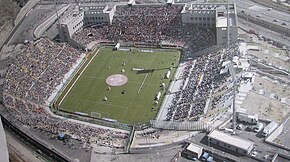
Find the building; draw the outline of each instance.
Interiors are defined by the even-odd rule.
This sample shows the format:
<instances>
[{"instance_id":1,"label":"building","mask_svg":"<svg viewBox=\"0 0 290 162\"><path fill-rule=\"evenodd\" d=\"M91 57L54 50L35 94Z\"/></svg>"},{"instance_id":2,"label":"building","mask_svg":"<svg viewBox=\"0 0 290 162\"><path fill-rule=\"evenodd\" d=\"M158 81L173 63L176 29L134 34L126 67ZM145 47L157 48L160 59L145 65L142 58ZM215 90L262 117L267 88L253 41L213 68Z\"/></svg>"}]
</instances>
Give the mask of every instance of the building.
<instances>
[{"instance_id":1,"label":"building","mask_svg":"<svg viewBox=\"0 0 290 162\"><path fill-rule=\"evenodd\" d=\"M93 25L95 25L107 23L111 24L113 19L114 13L116 9L116 6L115 6L111 8L110 9L108 5L99 5L92 3L83 3L85 4L80 4L79 9L80 12L84 11L84 26Z\"/></svg>"},{"instance_id":2,"label":"building","mask_svg":"<svg viewBox=\"0 0 290 162\"><path fill-rule=\"evenodd\" d=\"M221 46L226 46L227 44L227 4L220 4L222 3L214 4L212 3L208 4L204 3L202 4L192 4L189 6L184 6L184 7L181 13L182 17L182 23L187 24L189 23L208 28L215 28L216 30L216 45ZM237 22L236 5L234 4L229 4L229 32L230 44L238 41L238 29Z\"/></svg>"},{"instance_id":3,"label":"building","mask_svg":"<svg viewBox=\"0 0 290 162\"><path fill-rule=\"evenodd\" d=\"M210 144L213 144L227 149L244 155L247 155L253 150L254 146L254 142L243 139L236 136L232 136L228 134L227 134L220 131L214 130L208 134L208 140Z\"/></svg>"},{"instance_id":4,"label":"building","mask_svg":"<svg viewBox=\"0 0 290 162\"><path fill-rule=\"evenodd\" d=\"M108 5L100 5L93 3L84 3L86 4L81 4L75 8L72 12L65 16L60 19L60 26L65 40L68 41L74 33L76 33L83 29L84 27L89 26L103 24L111 24L113 19L114 13L116 9L116 6L115 6L111 8L110 9Z\"/></svg>"},{"instance_id":5,"label":"building","mask_svg":"<svg viewBox=\"0 0 290 162\"><path fill-rule=\"evenodd\" d=\"M200 146L193 143L191 143L186 147L187 148L183 150L181 154L183 155L181 156L192 159L194 158L199 159L201 156L203 152L203 147Z\"/></svg>"},{"instance_id":6,"label":"building","mask_svg":"<svg viewBox=\"0 0 290 162\"><path fill-rule=\"evenodd\" d=\"M65 40L67 40L69 38L75 33L83 29L84 23L84 12L80 12L77 10L75 10L73 11L61 19L60 20L60 27Z\"/></svg>"}]
</instances>

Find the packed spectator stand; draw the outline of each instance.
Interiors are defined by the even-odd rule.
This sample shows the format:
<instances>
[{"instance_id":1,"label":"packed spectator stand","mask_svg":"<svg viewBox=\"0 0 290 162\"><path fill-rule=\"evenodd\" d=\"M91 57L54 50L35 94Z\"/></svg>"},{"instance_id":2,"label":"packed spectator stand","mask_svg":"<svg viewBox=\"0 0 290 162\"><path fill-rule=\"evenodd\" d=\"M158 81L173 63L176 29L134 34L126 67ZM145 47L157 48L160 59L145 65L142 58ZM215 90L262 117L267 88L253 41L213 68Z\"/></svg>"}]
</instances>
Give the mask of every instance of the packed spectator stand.
<instances>
[{"instance_id":1,"label":"packed spectator stand","mask_svg":"<svg viewBox=\"0 0 290 162\"><path fill-rule=\"evenodd\" d=\"M225 83L227 75L220 75L220 71L222 68L222 64L224 61L231 60L234 54L238 50L236 46L232 46L229 51L211 52L208 54L203 55L193 60L187 62L186 66L181 73L182 75L176 79L181 79L182 83L180 87L180 91L171 94L175 96L167 108L168 112L165 120L168 121L182 121L190 119L198 120L200 116L204 114L204 110L206 105L206 101L208 100L211 93L213 91ZM218 98L214 98L213 103L218 104L221 99L220 95ZM184 84L186 85L183 90ZM186 79L189 81L186 83Z\"/></svg>"},{"instance_id":2,"label":"packed spectator stand","mask_svg":"<svg viewBox=\"0 0 290 162\"><path fill-rule=\"evenodd\" d=\"M112 24L105 24L93 27L89 27L73 35L72 38L84 46L93 41L100 42L104 41L123 42L131 44L137 43L140 44L154 45L156 46L161 44L164 42L170 42L170 44L182 45L186 49L187 52L192 53L209 47L215 44L215 35L212 29L204 29L192 24L182 24L181 19L181 14L182 6L172 6L160 5L152 6L148 5L140 6L125 6L118 6L115 13Z\"/></svg>"},{"instance_id":3,"label":"packed spectator stand","mask_svg":"<svg viewBox=\"0 0 290 162\"><path fill-rule=\"evenodd\" d=\"M94 143L105 146L112 146L114 141L114 146L121 146L125 143L119 141L128 137L128 134L123 132L114 131L109 129L99 128L76 122L69 121L64 118L59 118L48 113L43 105L45 101L56 87L62 80L65 74L69 71L71 67L81 55L81 53L67 44L59 45L47 39L42 38L34 43L30 43L21 47L21 54L17 55L13 62L8 67L5 81L3 89L4 94L3 101L4 105L9 108L10 116L15 120L12 122L19 122L24 125L54 134L65 133L69 134L75 139L80 140L87 144Z\"/></svg>"}]
</instances>

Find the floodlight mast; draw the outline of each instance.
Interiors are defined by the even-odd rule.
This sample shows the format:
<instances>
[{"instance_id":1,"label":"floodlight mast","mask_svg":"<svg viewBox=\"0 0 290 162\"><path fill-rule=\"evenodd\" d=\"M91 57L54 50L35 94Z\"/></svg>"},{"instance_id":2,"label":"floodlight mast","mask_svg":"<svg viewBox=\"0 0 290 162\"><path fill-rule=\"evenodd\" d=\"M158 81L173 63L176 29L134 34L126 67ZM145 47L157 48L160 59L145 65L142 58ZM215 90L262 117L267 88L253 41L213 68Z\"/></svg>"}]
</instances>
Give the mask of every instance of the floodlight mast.
<instances>
[{"instance_id":1,"label":"floodlight mast","mask_svg":"<svg viewBox=\"0 0 290 162\"><path fill-rule=\"evenodd\" d=\"M233 85L232 89L233 97L232 108L233 106L233 116L232 120L233 126L233 134L237 133L236 132L236 109L235 105L236 91L237 83L236 76L232 61L228 64L228 68L232 79Z\"/></svg>"},{"instance_id":2,"label":"floodlight mast","mask_svg":"<svg viewBox=\"0 0 290 162\"><path fill-rule=\"evenodd\" d=\"M235 105L236 91L235 93L236 89L236 78L235 71L233 66L233 62L231 59L229 65L228 63L228 67L231 77L232 77L233 85L233 92L232 90L233 94L233 103L232 101L233 113L232 123L233 129L233 134L237 133L236 132L236 110ZM227 8L226 6L227 10L227 49L229 53L230 51L230 34L228 33L230 33L229 29L230 31L229 14L229 0L227 0Z\"/></svg>"},{"instance_id":3,"label":"floodlight mast","mask_svg":"<svg viewBox=\"0 0 290 162\"><path fill-rule=\"evenodd\" d=\"M62 31L60 22L59 17L59 16L56 5L56 0L54 0L54 7L57 18L57 23L58 23L57 27L59 34L60 38L60 42L64 42L64 37Z\"/></svg>"}]
</instances>

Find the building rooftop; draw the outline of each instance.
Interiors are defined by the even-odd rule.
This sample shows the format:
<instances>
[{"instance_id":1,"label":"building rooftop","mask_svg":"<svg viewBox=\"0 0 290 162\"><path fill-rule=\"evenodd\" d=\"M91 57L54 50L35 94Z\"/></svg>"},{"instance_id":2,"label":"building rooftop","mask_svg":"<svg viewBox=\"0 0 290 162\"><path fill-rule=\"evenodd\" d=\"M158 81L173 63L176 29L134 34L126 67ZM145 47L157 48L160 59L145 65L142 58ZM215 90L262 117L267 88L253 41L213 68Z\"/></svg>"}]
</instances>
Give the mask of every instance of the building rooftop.
<instances>
[{"instance_id":1,"label":"building rooftop","mask_svg":"<svg viewBox=\"0 0 290 162\"><path fill-rule=\"evenodd\" d=\"M197 152L204 149L202 148L204 147L199 146L195 144L192 143L189 145L188 146L186 149L192 152Z\"/></svg>"},{"instance_id":2,"label":"building rooftop","mask_svg":"<svg viewBox=\"0 0 290 162\"><path fill-rule=\"evenodd\" d=\"M250 141L234 136L232 136L228 134L215 130L214 130L207 136L210 138L215 139L224 143L234 146L238 148L240 148L244 150L248 150L250 148L254 145L254 142Z\"/></svg>"},{"instance_id":3,"label":"building rooftop","mask_svg":"<svg viewBox=\"0 0 290 162\"><path fill-rule=\"evenodd\" d=\"M221 12L218 12L217 14L216 27L227 27L227 12L223 12L225 11ZM230 27L235 26L237 25L236 20L235 12L233 11L229 11L229 25Z\"/></svg>"}]
</instances>

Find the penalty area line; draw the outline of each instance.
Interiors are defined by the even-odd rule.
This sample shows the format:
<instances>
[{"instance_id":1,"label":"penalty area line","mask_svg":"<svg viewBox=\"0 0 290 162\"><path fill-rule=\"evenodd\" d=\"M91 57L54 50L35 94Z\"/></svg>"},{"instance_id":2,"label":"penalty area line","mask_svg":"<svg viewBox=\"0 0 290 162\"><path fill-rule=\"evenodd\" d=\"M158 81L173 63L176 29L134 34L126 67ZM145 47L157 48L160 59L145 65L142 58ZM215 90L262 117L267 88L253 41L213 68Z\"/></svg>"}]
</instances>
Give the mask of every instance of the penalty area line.
<instances>
[{"instance_id":1,"label":"penalty area line","mask_svg":"<svg viewBox=\"0 0 290 162\"><path fill-rule=\"evenodd\" d=\"M61 100L59 104L60 106L68 94L74 86L79 79L80 77L83 73L94 58L97 54L99 52L99 48L95 54L87 64L81 72L80 74L73 83L72 85L68 90L64 96Z\"/></svg>"}]
</instances>

